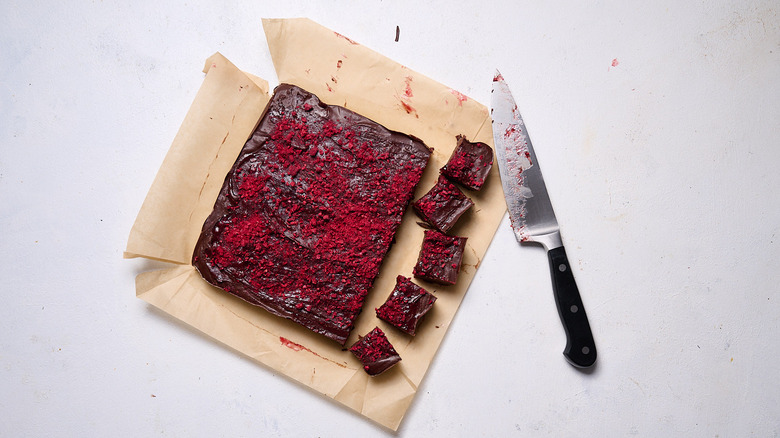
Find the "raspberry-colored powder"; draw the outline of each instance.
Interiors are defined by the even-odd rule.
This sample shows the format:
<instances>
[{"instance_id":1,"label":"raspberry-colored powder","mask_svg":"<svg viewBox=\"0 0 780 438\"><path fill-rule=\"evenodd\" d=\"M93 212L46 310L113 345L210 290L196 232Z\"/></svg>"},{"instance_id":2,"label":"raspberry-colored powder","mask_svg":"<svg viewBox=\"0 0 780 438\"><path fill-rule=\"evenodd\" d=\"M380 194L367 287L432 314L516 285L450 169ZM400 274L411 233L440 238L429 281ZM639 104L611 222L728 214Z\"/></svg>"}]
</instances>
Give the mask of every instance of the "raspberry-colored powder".
<instances>
[{"instance_id":1,"label":"raspberry-colored powder","mask_svg":"<svg viewBox=\"0 0 780 438\"><path fill-rule=\"evenodd\" d=\"M343 344L370 288L427 161L430 151L412 143L397 145L370 125L360 123L363 118L345 110L336 117L323 108L315 97L301 90L292 92L287 98L295 102L294 107L272 104L226 180L212 216L207 222L192 261L210 282L274 313L294 320Z\"/></svg>"},{"instance_id":2,"label":"raspberry-colored powder","mask_svg":"<svg viewBox=\"0 0 780 438\"><path fill-rule=\"evenodd\" d=\"M416 329L420 319L431 309L437 298L421 287L413 283L409 278L399 275L396 279L396 286L387 301L380 307L375 309L378 317L386 321L405 332L411 335L415 335Z\"/></svg>"},{"instance_id":3,"label":"raspberry-colored powder","mask_svg":"<svg viewBox=\"0 0 780 438\"><path fill-rule=\"evenodd\" d=\"M491 148L484 143L478 142L471 143L464 137L459 135L457 138L457 145L446 165L441 169L441 173L450 179L461 184L465 187L474 190L480 190L484 183L486 178L492 167L493 161L493 152Z\"/></svg>"},{"instance_id":4,"label":"raspberry-colored powder","mask_svg":"<svg viewBox=\"0 0 780 438\"><path fill-rule=\"evenodd\" d=\"M374 375L381 373L402 359L400 357L384 333L379 327L375 327L372 331L362 338L349 349L363 364L365 369L369 374Z\"/></svg>"},{"instance_id":5,"label":"raspberry-colored powder","mask_svg":"<svg viewBox=\"0 0 780 438\"><path fill-rule=\"evenodd\" d=\"M452 183L445 176L440 176L435 186L427 193L412 204L417 214L424 220L441 232L446 232L452 228L457 221L467 210L473 206L471 199L466 196Z\"/></svg>"},{"instance_id":6,"label":"raspberry-colored powder","mask_svg":"<svg viewBox=\"0 0 780 438\"><path fill-rule=\"evenodd\" d=\"M418 259L413 271L414 276L430 281L447 285L451 285L456 283L467 238L456 236L449 236L434 230L425 230L424 239Z\"/></svg>"}]
</instances>

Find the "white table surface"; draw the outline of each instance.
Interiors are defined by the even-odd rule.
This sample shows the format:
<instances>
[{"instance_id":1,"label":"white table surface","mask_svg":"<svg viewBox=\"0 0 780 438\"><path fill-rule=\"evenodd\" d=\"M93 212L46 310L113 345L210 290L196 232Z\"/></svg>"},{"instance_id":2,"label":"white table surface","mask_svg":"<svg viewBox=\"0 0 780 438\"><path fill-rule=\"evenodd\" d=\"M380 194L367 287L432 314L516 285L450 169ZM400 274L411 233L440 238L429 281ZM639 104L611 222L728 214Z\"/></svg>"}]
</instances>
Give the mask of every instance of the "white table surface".
<instances>
[{"instance_id":1,"label":"white table surface","mask_svg":"<svg viewBox=\"0 0 780 438\"><path fill-rule=\"evenodd\" d=\"M0 6L0 247L0 436L393 436L389 431L209 340L135 298L134 275L157 266L121 257L129 231L157 170L203 78L204 58L219 50L241 68L277 83L260 23L262 17L308 17L488 105L492 73L499 68L511 86L534 141L599 349L599 364L590 374L575 370L563 359L564 336L554 304L544 250L515 244L506 217L398 433L399 437L518 436L772 437L780 435L780 295L780 17L776 0L693 2L496 2L346 2L61 2L4 1Z\"/></svg>"}]
</instances>

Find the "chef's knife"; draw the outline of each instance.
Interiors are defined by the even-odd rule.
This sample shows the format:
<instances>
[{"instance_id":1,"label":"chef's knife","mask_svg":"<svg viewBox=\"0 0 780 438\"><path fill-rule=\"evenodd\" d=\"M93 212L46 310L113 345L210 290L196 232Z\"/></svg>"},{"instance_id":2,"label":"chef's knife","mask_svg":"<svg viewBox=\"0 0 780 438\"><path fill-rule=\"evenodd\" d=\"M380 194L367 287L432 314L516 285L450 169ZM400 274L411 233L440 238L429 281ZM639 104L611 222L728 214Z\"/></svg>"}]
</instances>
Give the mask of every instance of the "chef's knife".
<instances>
[{"instance_id":1,"label":"chef's knife","mask_svg":"<svg viewBox=\"0 0 780 438\"><path fill-rule=\"evenodd\" d=\"M548 254L556 304L567 338L567 344L563 353L567 360L576 367L589 367L596 362L597 352L588 320L561 238L559 228L532 144L510 90L498 70L494 76L491 100L491 113L493 121L493 130L500 174L513 230L518 242L535 242L544 246Z\"/></svg>"}]
</instances>

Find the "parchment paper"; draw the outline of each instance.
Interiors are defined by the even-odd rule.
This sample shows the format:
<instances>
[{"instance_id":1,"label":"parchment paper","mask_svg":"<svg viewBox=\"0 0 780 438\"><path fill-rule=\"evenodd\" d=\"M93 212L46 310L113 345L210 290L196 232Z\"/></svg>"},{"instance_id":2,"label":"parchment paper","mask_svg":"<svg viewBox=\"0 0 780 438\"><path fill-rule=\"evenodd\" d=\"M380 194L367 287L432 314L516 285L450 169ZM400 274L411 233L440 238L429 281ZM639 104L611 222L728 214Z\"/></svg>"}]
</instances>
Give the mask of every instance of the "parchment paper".
<instances>
[{"instance_id":1,"label":"parchment paper","mask_svg":"<svg viewBox=\"0 0 780 438\"><path fill-rule=\"evenodd\" d=\"M200 230L213 205L227 172L255 127L269 98L267 82L242 72L218 53L206 61L205 79L155 179L130 234L125 257L143 257L177 263L175 268L139 274L136 280L137 296L220 342L391 429L397 430L454 316L506 209L497 170L494 168L481 192L465 191L476 204L449 233L468 237L461 273L456 286L441 286L414 280L437 296L437 302L413 338L377 319L373 309L381 305L393 289L396 275L412 276L424 231L410 207L406 214L347 345L379 324L404 360L377 378L368 376L351 353L342 350L337 343L286 320L274 316L206 283L189 263ZM430 189L456 144L455 136L461 133L471 140L493 144L488 108L345 37L305 19L271 19L262 21L279 81L298 85L316 94L326 103L343 105L392 129L419 137L435 151L415 194L415 199Z\"/></svg>"}]
</instances>

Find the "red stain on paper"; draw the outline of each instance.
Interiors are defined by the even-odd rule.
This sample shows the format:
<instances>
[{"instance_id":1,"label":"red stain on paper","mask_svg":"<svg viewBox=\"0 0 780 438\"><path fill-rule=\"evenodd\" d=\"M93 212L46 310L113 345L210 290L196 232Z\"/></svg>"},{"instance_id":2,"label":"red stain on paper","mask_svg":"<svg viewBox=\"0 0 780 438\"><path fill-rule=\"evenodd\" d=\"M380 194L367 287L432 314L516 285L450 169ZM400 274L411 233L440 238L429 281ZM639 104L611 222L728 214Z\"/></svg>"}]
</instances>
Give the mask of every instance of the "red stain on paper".
<instances>
[{"instance_id":1,"label":"red stain on paper","mask_svg":"<svg viewBox=\"0 0 780 438\"><path fill-rule=\"evenodd\" d=\"M459 106L462 106L463 102L467 101L468 97L456 90L452 89L449 89L450 93L454 95L458 100L459 104Z\"/></svg>"},{"instance_id":2,"label":"red stain on paper","mask_svg":"<svg viewBox=\"0 0 780 438\"><path fill-rule=\"evenodd\" d=\"M282 345L291 349L295 351L306 351L314 355L337 365L343 368L347 368L345 364L337 362L331 359L324 357L304 346L300 344L294 342L284 337L279 336L280 341Z\"/></svg>"},{"instance_id":3,"label":"red stain on paper","mask_svg":"<svg viewBox=\"0 0 780 438\"><path fill-rule=\"evenodd\" d=\"M404 97L409 98L413 97L413 93L411 87L411 82L413 81L413 77L409 76L405 76L405 82Z\"/></svg>"},{"instance_id":4,"label":"red stain on paper","mask_svg":"<svg viewBox=\"0 0 780 438\"><path fill-rule=\"evenodd\" d=\"M411 86L413 80L413 76L405 76L405 86L402 94L398 96L401 105L408 114L414 113L415 117L419 118L415 108L412 106L410 101L413 96L413 92Z\"/></svg>"},{"instance_id":5,"label":"red stain on paper","mask_svg":"<svg viewBox=\"0 0 780 438\"><path fill-rule=\"evenodd\" d=\"M282 337L280 337L281 344L287 347L296 351L306 350L311 351L301 345L291 341L289 339Z\"/></svg>"},{"instance_id":6,"label":"red stain on paper","mask_svg":"<svg viewBox=\"0 0 780 438\"><path fill-rule=\"evenodd\" d=\"M417 110L407 103L405 101L401 100L401 104L407 113L412 113L414 112L416 117L419 118L419 116L416 112L416 111Z\"/></svg>"},{"instance_id":7,"label":"red stain on paper","mask_svg":"<svg viewBox=\"0 0 780 438\"><path fill-rule=\"evenodd\" d=\"M351 39L337 32L334 32L334 33L337 37L342 38L346 40L351 44L355 45L359 45L358 43Z\"/></svg>"}]
</instances>

